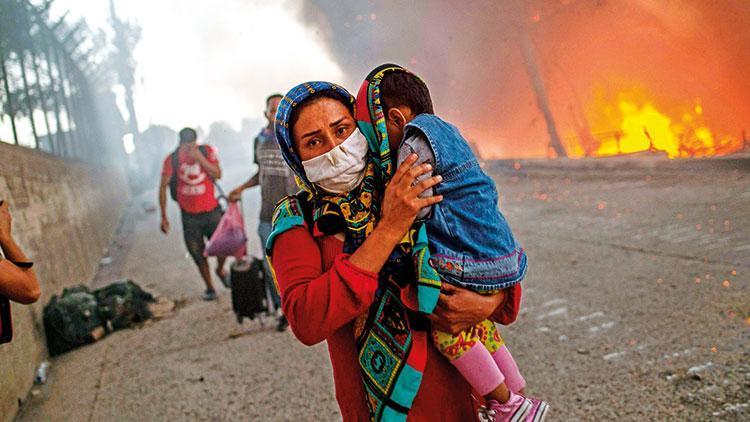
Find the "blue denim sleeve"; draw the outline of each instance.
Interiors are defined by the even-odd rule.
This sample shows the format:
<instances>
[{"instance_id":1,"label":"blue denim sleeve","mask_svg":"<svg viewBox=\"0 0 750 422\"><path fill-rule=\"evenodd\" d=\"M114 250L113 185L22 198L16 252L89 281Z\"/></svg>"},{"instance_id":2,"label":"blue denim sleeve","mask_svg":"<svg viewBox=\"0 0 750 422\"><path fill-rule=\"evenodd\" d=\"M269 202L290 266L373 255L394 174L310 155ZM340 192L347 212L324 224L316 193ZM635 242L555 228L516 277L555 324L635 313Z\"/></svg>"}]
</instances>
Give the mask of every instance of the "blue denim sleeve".
<instances>
[{"instance_id":1,"label":"blue denim sleeve","mask_svg":"<svg viewBox=\"0 0 750 422\"><path fill-rule=\"evenodd\" d=\"M413 131L401 144L398 151L397 163L399 167L407 157L412 153L416 153L418 157L417 164L430 163L435 169L435 155L427 139L424 134L418 131ZM417 219L424 219L428 217L433 207L429 206L422 209L417 216ZM423 197L434 196L434 188L429 188L418 196ZM415 182L416 184L427 178L432 176L432 173L425 173L417 178Z\"/></svg>"}]
</instances>

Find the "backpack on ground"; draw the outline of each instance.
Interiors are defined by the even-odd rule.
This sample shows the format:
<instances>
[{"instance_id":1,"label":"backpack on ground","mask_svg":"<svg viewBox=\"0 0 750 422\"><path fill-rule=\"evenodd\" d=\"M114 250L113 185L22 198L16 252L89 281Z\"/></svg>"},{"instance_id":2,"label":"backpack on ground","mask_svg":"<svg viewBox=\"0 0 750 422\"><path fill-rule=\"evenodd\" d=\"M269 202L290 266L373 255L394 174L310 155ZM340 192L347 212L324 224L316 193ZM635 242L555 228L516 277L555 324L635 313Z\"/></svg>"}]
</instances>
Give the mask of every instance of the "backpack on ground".
<instances>
[{"instance_id":1,"label":"backpack on ground","mask_svg":"<svg viewBox=\"0 0 750 422\"><path fill-rule=\"evenodd\" d=\"M44 309L43 318L49 353L53 356L66 352L75 348L92 342L100 338L105 334L104 321L99 310L99 306L95 297L85 286L79 286L72 288L66 288L60 296L55 295Z\"/></svg>"},{"instance_id":2,"label":"backpack on ground","mask_svg":"<svg viewBox=\"0 0 750 422\"><path fill-rule=\"evenodd\" d=\"M149 304L155 302L154 297L140 288L137 284L130 280L122 280L96 290L93 293L100 307L100 313L102 317L107 323L108 328L112 330L117 330L132 327L151 318L152 314L149 308Z\"/></svg>"}]
</instances>

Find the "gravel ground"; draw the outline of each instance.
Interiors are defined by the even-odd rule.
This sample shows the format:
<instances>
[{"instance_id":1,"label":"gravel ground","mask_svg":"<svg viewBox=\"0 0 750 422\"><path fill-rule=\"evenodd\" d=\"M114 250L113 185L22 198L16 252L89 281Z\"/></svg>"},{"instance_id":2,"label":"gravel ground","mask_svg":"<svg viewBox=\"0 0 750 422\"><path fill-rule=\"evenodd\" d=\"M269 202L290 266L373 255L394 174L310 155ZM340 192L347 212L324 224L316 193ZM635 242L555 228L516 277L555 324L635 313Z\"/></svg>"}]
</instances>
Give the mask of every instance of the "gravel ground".
<instances>
[{"instance_id":1,"label":"gravel ground","mask_svg":"<svg viewBox=\"0 0 750 422\"><path fill-rule=\"evenodd\" d=\"M487 169L498 182L502 209L529 254L530 270L525 282L522 312L517 323L501 330L534 394L549 400L553 408L548 420L749 420L750 412L750 178L747 167L734 169L727 166L629 165L606 167L576 163L558 165L530 162L488 164ZM186 257L178 229L165 238L157 233L157 214L146 212L142 202L136 202L127 213L111 251L112 263L103 267L94 285L100 285L126 275L154 292L177 300L179 305L174 317L112 335L99 342L54 359L49 381L30 395L19 416L19 421L54 420L335 420L339 418L332 390L331 372L324 343L311 348L300 345L290 333L277 333L254 322L238 327L231 312L228 291L221 291L219 302L205 303L199 299L201 288L195 268ZM173 228L179 229L178 217L173 214ZM247 227L256 227L251 217Z\"/></svg>"}]
</instances>

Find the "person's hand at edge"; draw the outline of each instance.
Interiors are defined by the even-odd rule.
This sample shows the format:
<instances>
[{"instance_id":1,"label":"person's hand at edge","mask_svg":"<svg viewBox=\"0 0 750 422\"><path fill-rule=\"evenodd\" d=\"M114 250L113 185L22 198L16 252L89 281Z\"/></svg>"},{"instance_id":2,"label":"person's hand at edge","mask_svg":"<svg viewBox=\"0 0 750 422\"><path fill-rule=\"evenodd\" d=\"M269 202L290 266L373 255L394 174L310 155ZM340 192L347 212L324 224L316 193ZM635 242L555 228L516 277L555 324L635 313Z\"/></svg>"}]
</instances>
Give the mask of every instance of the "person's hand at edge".
<instances>
[{"instance_id":1,"label":"person's hand at edge","mask_svg":"<svg viewBox=\"0 0 750 422\"><path fill-rule=\"evenodd\" d=\"M169 233L170 225L167 217L163 216L161 219L160 228L161 232L165 234L165 235Z\"/></svg>"},{"instance_id":2,"label":"person's hand at edge","mask_svg":"<svg viewBox=\"0 0 750 422\"><path fill-rule=\"evenodd\" d=\"M0 240L7 240L12 238L11 228L12 224L12 218L7 201L0 201Z\"/></svg>"}]
</instances>

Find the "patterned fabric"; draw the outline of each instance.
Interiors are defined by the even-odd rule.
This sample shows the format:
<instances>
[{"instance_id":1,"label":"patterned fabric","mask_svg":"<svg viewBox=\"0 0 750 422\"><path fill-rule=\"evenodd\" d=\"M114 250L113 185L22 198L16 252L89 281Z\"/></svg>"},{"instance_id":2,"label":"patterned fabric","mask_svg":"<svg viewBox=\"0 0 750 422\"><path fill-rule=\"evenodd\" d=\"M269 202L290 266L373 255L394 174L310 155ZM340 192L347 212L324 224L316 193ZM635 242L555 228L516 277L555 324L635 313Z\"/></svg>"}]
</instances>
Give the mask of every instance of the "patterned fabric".
<instances>
[{"instance_id":1,"label":"patterned fabric","mask_svg":"<svg viewBox=\"0 0 750 422\"><path fill-rule=\"evenodd\" d=\"M311 203L313 222L313 234L333 234L341 232L346 233L345 252L352 253L374 229L377 219L381 194L375 191L376 187L383 185L377 183L373 162L368 163L363 182L353 191L336 195L323 191L308 181L300 159L295 151L289 123L294 108L305 99L316 92L329 90L339 95L343 101L353 108L355 100L348 91L337 85L326 82L308 82L295 87L284 96L278 107L275 126L276 138L286 162L295 174L298 185L303 191L301 195ZM271 238L279 234L278 229L273 230Z\"/></svg>"},{"instance_id":2,"label":"patterned fabric","mask_svg":"<svg viewBox=\"0 0 750 422\"><path fill-rule=\"evenodd\" d=\"M294 150L294 146L289 125L289 120L295 107L305 99L316 92L329 90L341 96L342 101L347 102L353 108L355 99L347 90L335 84L327 82L314 81L304 83L296 86L289 91L282 99L278 107L274 129L276 134L276 141L278 142L285 160L292 170L303 181L302 185L310 188L314 188L307 179L302 165L301 160Z\"/></svg>"},{"instance_id":3,"label":"patterned fabric","mask_svg":"<svg viewBox=\"0 0 750 422\"><path fill-rule=\"evenodd\" d=\"M380 179L387 183L394 171L386 125L383 108L381 102L379 85L386 73L395 71L409 72L401 66L390 64L385 64L378 67L371 72L362 84L358 92L355 116L361 131L369 141L373 156L373 160L380 172ZM441 283L439 275L430 264L430 254L425 223L417 222L411 228L400 244L401 253L411 256L415 267L417 289L418 311L430 314L436 306L440 291Z\"/></svg>"},{"instance_id":4,"label":"patterned fabric","mask_svg":"<svg viewBox=\"0 0 750 422\"><path fill-rule=\"evenodd\" d=\"M379 287L375 300L358 332L357 342L359 361L371 417L378 421L404 421L420 386L426 360L428 337L425 327L415 327L415 318L401 300L400 291L406 281L415 279L413 266L402 248L398 248L379 274ZM319 189L308 181L299 157L295 152L289 126L289 120L295 107L315 92L330 90L341 95L343 101L354 104L354 99L344 88L325 82L308 82L291 89L280 103L276 118L276 137L285 160L296 175L301 192L279 201L274 212L273 230L265 247L272 263L271 251L275 237L293 227L305 226L316 236L345 232L344 252L353 253L373 230L377 221L384 185L382 164L390 162L387 151L380 151L381 144L372 143L368 136L370 153L364 181L354 190L344 194L332 195ZM405 244L426 244L426 232L411 231ZM425 256L420 256L420 263L427 266ZM387 136L384 143L387 149Z\"/></svg>"},{"instance_id":5,"label":"patterned fabric","mask_svg":"<svg viewBox=\"0 0 750 422\"><path fill-rule=\"evenodd\" d=\"M485 320L476 325L455 335L435 330L432 331L432 338L434 343L443 356L452 361L460 357L466 352L476 345L481 344L491 353L496 352L504 343L494 323L488 320Z\"/></svg>"}]
</instances>

